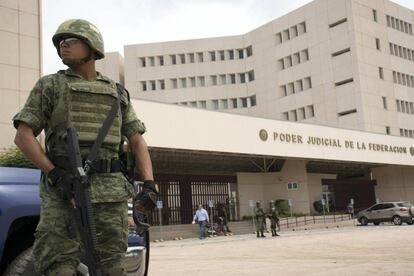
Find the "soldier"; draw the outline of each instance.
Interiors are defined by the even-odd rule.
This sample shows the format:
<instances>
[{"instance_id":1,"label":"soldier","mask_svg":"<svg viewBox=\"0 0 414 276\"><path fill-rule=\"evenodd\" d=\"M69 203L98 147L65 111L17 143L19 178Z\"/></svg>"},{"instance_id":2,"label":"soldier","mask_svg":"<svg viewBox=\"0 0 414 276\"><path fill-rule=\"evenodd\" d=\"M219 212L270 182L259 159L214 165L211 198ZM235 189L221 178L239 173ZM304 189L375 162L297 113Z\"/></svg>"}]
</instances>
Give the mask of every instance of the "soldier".
<instances>
[{"instance_id":1,"label":"soldier","mask_svg":"<svg viewBox=\"0 0 414 276\"><path fill-rule=\"evenodd\" d=\"M276 209L275 203L272 199L270 202L270 210L268 216L271 222L271 228L272 236L279 236L276 231L277 226L279 226L279 230L280 230L278 213Z\"/></svg>"},{"instance_id":2,"label":"soldier","mask_svg":"<svg viewBox=\"0 0 414 276\"><path fill-rule=\"evenodd\" d=\"M265 237L265 235L263 234L265 226L266 221L265 220L266 218L265 213L262 207L261 206L261 202L259 201L256 202L256 206L254 209L254 217L256 221L256 230L257 238L261 237ZM259 234L260 231L260 236Z\"/></svg>"},{"instance_id":3,"label":"soldier","mask_svg":"<svg viewBox=\"0 0 414 276\"><path fill-rule=\"evenodd\" d=\"M96 157L91 164L93 169L89 175L91 200L93 205L97 234L97 252L99 252L103 275L127 275L121 262L127 248L128 227L127 218L127 199L131 197L133 189L121 172L118 154L122 135L127 138L135 156L136 168L144 182L143 189L137 196L136 205L141 208L151 209L155 207L154 199L159 191L154 181L151 161L146 143L142 136L146 129L143 123L137 118L130 102L128 92L122 88L118 90L115 82L95 71L95 60L104 58L104 44L100 31L88 21L77 19L64 21L51 39L62 62L70 68L41 78L33 88L24 107L13 119L16 132L15 143L22 151L42 172L40 194L42 200L40 221L36 230L33 252L36 271L42 275L56 275L69 276L76 275L76 268L80 262L81 252L81 244L71 231L73 202L71 188L73 176L70 171L64 139L67 128L72 126L77 130L82 158L86 157L112 105L120 97L120 107ZM43 129L45 133L45 152L36 138Z\"/></svg>"}]
</instances>

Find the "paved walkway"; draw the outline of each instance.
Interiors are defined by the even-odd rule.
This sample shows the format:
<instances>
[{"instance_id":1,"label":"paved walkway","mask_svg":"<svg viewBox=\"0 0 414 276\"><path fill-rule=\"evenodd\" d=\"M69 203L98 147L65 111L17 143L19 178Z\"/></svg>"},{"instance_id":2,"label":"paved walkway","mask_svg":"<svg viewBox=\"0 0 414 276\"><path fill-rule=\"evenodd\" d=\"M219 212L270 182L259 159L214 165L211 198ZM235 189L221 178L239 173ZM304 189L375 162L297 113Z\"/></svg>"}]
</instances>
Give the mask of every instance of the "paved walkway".
<instances>
[{"instance_id":1,"label":"paved walkway","mask_svg":"<svg viewBox=\"0 0 414 276\"><path fill-rule=\"evenodd\" d=\"M152 276L177 275L261 275L295 276L299 275L322 276L359 275L414 276L414 226L402 225L403 226L381 225L363 227L357 226L301 231L285 231L281 233L281 237L272 238L269 233L266 238L257 239L253 234L210 238L206 240L190 239L152 244L150 274Z\"/></svg>"}]
</instances>

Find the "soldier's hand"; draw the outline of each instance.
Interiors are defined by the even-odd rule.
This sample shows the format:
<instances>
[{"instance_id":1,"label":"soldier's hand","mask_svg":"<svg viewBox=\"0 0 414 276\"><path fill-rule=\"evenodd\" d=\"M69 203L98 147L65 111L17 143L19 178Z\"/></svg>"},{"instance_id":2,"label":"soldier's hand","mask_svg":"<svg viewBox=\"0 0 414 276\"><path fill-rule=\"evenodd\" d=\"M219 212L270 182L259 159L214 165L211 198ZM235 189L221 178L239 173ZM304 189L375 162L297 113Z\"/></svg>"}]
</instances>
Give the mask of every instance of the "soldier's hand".
<instances>
[{"instance_id":1,"label":"soldier's hand","mask_svg":"<svg viewBox=\"0 0 414 276\"><path fill-rule=\"evenodd\" d=\"M73 197L73 175L69 172L65 170L56 167L50 171L47 176L49 184L57 188L58 188L58 192L61 198L65 200L71 200Z\"/></svg>"},{"instance_id":2,"label":"soldier's hand","mask_svg":"<svg viewBox=\"0 0 414 276\"><path fill-rule=\"evenodd\" d=\"M152 180L146 180L148 181L144 181L144 184L141 192L137 194L135 201L135 205L137 209L141 211L154 209L156 206L157 198L158 192L159 194L158 185Z\"/></svg>"}]
</instances>

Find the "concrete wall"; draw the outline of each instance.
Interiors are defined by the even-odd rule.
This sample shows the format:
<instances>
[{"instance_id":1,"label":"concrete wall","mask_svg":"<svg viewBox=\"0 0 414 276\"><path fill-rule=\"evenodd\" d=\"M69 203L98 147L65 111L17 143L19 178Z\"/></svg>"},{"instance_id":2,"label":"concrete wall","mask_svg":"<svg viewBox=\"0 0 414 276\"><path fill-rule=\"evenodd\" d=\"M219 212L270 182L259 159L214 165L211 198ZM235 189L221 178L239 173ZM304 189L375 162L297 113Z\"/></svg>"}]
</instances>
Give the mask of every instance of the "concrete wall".
<instances>
[{"instance_id":1,"label":"concrete wall","mask_svg":"<svg viewBox=\"0 0 414 276\"><path fill-rule=\"evenodd\" d=\"M96 64L96 70L102 74L123 85L124 85L124 60L122 56L119 52L107 52L109 53L105 53L105 58L97 61Z\"/></svg>"},{"instance_id":2,"label":"concrete wall","mask_svg":"<svg viewBox=\"0 0 414 276\"><path fill-rule=\"evenodd\" d=\"M40 76L41 68L40 29L40 15L39 0L31 0L17 1L10 0L6 1L0 1L0 97L2 100L0 104L0 150L12 146L15 133L11 119L24 104L31 89Z\"/></svg>"},{"instance_id":3,"label":"concrete wall","mask_svg":"<svg viewBox=\"0 0 414 276\"><path fill-rule=\"evenodd\" d=\"M414 167L388 166L384 167L374 168L372 171L372 175L373 179L377 181L377 185L375 188L376 197L381 201L393 201L406 200L410 201L414 203Z\"/></svg>"},{"instance_id":4,"label":"concrete wall","mask_svg":"<svg viewBox=\"0 0 414 276\"><path fill-rule=\"evenodd\" d=\"M255 202L259 200L262 202L262 205L267 211L269 200L285 199L293 199L293 211L295 212L310 213L310 208L308 194L309 193L308 188L305 161L291 160L287 160L281 172L263 173L237 173L239 194L240 216L251 215L251 209L249 206L249 200L253 200ZM298 183L298 190L288 190L287 186L288 182L294 182Z\"/></svg>"}]
</instances>

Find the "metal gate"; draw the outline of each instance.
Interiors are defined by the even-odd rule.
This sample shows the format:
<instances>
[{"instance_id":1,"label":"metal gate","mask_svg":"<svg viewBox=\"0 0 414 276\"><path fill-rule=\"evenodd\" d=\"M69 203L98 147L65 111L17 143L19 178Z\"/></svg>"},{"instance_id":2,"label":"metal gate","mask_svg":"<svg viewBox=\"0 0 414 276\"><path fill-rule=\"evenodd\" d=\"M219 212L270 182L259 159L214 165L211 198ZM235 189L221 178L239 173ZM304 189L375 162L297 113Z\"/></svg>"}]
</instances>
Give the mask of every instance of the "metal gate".
<instances>
[{"instance_id":1,"label":"metal gate","mask_svg":"<svg viewBox=\"0 0 414 276\"><path fill-rule=\"evenodd\" d=\"M215 217L218 212L217 206L221 204L225 205L229 197L229 191L230 184L238 182L236 176L209 176L187 175L155 175L156 182L159 184L160 191L159 198L163 203L163 208L161 209L162 225L183 224L191 223L196 210L199 204L203 204L204 208L208 209L208 201L211 200L214 202L214 207L212 210ZM159 213L158 209L154 209L149 216L150 224L155 225L159 225Z\"/></svg>"}]
</instances>

